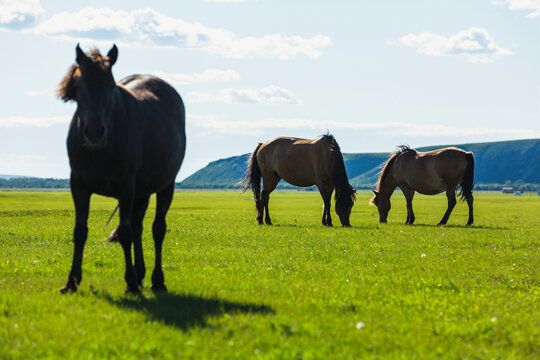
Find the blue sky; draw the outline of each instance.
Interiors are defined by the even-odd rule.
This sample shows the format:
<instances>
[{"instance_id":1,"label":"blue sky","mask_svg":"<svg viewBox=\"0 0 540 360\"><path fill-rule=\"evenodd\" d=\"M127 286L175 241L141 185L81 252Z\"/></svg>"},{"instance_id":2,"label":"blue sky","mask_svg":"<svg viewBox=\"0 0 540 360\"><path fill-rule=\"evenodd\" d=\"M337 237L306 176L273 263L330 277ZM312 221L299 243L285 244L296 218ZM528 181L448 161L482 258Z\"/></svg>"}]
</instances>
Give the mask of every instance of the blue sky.
<instances>
[{"instance_id":1,"label":"blue sky","mask_svg":"<svg viewBox=\"0 0 540 360\"><path fill-rule=\"evenodd\" d=\"M76 104L65 104L55 98L55 87L74 60L76 43L80 42L84 50L96 45L105 54L115 42L119 49L119 58L113 70L116 79L135 73L153 73L171 82L183 97L187 113L187 152L178 181L214 160L253 151L256 144L281 135L313 138L328 130L336 136L344 152L390 152L397 143L418 146L531 138L540 138L540 0L414 1L342 1L218 0L153 1L78 1L0 0L0 41L2 45L0 99L0 173L65 178L70 176L65 146L68 124Z\"/></svg>"}]
</instances>

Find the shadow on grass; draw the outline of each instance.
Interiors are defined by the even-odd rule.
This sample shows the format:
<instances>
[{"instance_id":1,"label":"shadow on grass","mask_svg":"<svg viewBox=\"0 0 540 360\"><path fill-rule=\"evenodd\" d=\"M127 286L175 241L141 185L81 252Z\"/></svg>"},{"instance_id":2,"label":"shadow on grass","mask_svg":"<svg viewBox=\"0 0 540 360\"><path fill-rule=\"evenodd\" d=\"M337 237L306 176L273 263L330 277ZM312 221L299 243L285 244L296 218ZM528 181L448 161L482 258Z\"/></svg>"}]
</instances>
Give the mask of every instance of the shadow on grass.
<instances>
[{"instance_id":1,"label":"shadow on grass","mask_svg":"<svg viewBox=\"0 0 540 360\"><path fill-rule=\"evenodd\" d=\"M260 225L263 226L273 227L280 228L296 228L300 229L307 228L311 229L315 228L326 229L336 229L340 228L347 229L363 229L361 230L370 229L376 229L380 226L376 225L362 225L358 226L358 225L351 224L351 227L342 227L339 222L331 227L327 227L319 223L317 224L293 224L287 223L270 225Z\"/></svg>"},{"instance_id":2,"label":"shadow on grass","mask_svg":"<svg viewBox=\"0 0 540 360\"><path fill-rule=\"evenodd\" d=\"M122 297L116 298L107 293L95 294L96 296L101 297L110 303L120 308L136 310L145 313L149 319L162 322L164 324L186 330L192 327L207 327L207 318L214 317L218 317L228 314L248 313L253 314L273 314L275 310L265 305L245 304L226 301L214 298L207 298L186 294L178 294L171 292L165 293L158 293L153 297Z\"/></svg>"},{"instance_id":3,"label":"shadow on grass","mask_svg":"<svg viewBox=\"0 0 540 360\"><path fill-rule=\"evenodd\" d=\"M470 225L448 224L444 225L428 224L419 224L415 223L411 226L416 227L427 227L438 228L436 227L443 228L453 228L474 229L480 229L501 230L507 230L510 228L508 227L495 226L483 225Z\"/></svg>"}]
</instances>

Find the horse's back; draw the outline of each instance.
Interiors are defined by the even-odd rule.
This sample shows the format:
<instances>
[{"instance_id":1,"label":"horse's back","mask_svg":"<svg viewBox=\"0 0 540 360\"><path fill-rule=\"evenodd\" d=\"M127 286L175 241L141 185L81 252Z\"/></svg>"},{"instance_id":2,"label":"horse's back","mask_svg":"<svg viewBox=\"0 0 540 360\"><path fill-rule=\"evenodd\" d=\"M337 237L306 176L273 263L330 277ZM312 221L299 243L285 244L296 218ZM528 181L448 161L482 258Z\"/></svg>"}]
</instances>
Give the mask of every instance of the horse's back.
<instances>
[{"instance_id":1,"label":"horse's back","mask_svg":"<svg viewBox=\"0 0 540 360\"><path fill-rule=\"evenodd\" d=\"M324 151L329 149L323 138L311 139L307 139L291 137L278 137L263 144L260 148L257 154L257 160L262 172L269 174L274 173L287 182L293 185L304 187L314 185L321 176L326 176L321 170L328 167L330 159L329 151Z\"/></svg>"}]
</instances>

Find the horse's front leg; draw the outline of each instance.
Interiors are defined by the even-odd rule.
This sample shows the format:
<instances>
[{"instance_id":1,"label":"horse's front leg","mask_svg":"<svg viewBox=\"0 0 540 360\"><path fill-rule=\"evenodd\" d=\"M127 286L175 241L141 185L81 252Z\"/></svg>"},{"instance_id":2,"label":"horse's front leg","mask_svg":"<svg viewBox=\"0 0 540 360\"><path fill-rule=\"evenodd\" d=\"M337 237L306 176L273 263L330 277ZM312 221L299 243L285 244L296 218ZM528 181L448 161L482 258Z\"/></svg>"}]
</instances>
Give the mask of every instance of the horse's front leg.
<instances>
[{"instance_id":1,"label":"horse's front leg","mask_svg":"<svg viewBox=\"0 0 540 360\"><path fill-rule=\"evenodd\" d=\"M137 281L137 276L133 264L131 251L131 247L133 240L133 233L131 223L133 209L135 186L135 181L134 176L126 181L122 194L119 199L120 224L118 228L118 237L124 253L125 261L125 272L124 277L127 284L126 294L139 294L140 292Z\"/></svg>"},{"instance_id":2,"label":"horse's front leg","mask_svg":"<svg viewBox=\"0 0 540 360\"><path fill-rule=\"evenodd\" d=\"M323 202L322 224L323 226L327 226L330 218L330 225L328 226L331 226L330 208L327 193L326 186L323 185L325 184L316 184L322 198Z\"/></svg>"},{"instance_id":3,"label":"horse's front leg","mask_svg":"<svg viewBox=\"0 0 540 360\"><path fill-rule=\"evenodd\" d=\"M451 213L456 204L457 203L455 193L456 189L455 187L453 188L447 189L446 194L448 201L448 206L447 210L438 225L444 225L446 224Z\"/></svg>"},{"instance_id":4,"label":"horse's front leg","mask_svg":"<svg viewBox=\"0 0 540 360\"><path fill-rule=\"evenodd\" d=\"M329 228L333 226L332 222L331 211L331 202L332 194L334 191L334 187L330 185L326 185L325 188L325 193L326 197L324 199L326 211L326 224Z\"/></svg>"},{"instance_id":5,"label":"horse's front leg","mask_svg":"<svg viewBox=\"0 0 540 360\"><path fill-rule=\"evenodd\" d=\"M72 177L71 180L71 189L73 201L75 206L76 218L73 238L74 246L74 250L71 269L66 285L59 290L63 293L68 292L68 291L75 292L82 279L82 266L83 252L88 233L87 222L89 211L89 206L91 193L85 189Z\"/></svg>"},{"instance_id":6,"label":"horse's front leg","mask_svg":"<svg viewBox=\"0 0 540 360\"><path fill-rule=\"evenodd\" d=\"M415 191L405 187L401 189L406 199L407 217L405 225L406 224L412 225L415 221L415 217L412 206L412 202L414 197Z\"/></svg>"}]
</instances>

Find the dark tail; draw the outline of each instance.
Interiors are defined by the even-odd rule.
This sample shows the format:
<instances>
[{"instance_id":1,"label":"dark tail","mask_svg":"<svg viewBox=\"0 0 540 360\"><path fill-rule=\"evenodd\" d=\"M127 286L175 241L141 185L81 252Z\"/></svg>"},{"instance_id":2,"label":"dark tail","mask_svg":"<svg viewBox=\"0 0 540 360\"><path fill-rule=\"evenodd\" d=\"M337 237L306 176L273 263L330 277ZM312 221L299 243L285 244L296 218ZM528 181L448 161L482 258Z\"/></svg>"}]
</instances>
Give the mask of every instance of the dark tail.
<instances>
[{"instance_id":1,"label":"dark tail","mask_svg":"<svg viewBox=\"0 0 540 360\"><path fill-rule=\"evenodd\" d=\"M466 172L460 185L461 189L458 195L461 197L461 201L463 201L472 195L472 191L474 186L474 155L471 151L466 153L467 165Z\"/></svg>"},{"instance_id":2,"label":"dark tail","mask_svg":"<svg viewBox=\"0 0 540 360\"><path fill-rule=\"evenodd\" d=\"M243 180L235 184L235 186L239 186L246 183L243 187L241 193L245 193L251 186L256 202L260 201L260 192L261 172L257 160L256 156L258 151L262 144L263 143L259 143L254 151L248 160L247 165L247 169Z\"/></svg>"}]
</instances>

